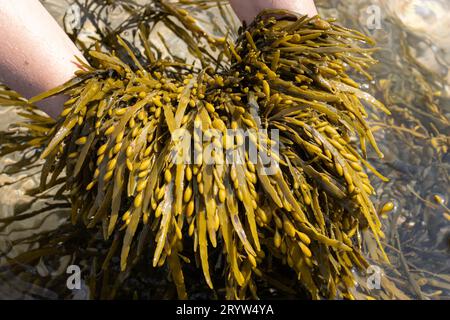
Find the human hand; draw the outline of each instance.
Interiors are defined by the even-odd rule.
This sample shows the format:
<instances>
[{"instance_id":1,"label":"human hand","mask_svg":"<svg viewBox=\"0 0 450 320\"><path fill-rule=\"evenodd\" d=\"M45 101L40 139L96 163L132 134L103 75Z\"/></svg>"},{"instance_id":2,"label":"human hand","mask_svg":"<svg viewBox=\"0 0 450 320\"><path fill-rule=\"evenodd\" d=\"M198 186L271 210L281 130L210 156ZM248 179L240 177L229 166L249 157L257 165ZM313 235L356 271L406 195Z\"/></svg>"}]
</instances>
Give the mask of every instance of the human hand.
<instances>
[{"instance_id":1,"label":"human hand","mask_svg":"<svg viewBox=\"0 0 450 320\"><path fill-rule=\"evenodd\" d=\"M26 98L30 98L42 92L49 90L62 84L71 79L79 68L76 62L75 56L83 59L82 54L38 0L0 0L0 81ZM61 95L40 101L37 106L51 116L55 118L59 115L67 98Z\"/></svg>"},{"instance_id":2,"label":"human hand","mask_svg":"<svg viewBox=\"0 0 450 320\"><path fill-rule=\"evenodd\" d=\"M234 10L240 19L249 23L257 16L259 12L265 9L284 9L310 16L313 16L317 15L317 10L313 0L230 0L231 5Z\"/></svg>"}]
</instances>

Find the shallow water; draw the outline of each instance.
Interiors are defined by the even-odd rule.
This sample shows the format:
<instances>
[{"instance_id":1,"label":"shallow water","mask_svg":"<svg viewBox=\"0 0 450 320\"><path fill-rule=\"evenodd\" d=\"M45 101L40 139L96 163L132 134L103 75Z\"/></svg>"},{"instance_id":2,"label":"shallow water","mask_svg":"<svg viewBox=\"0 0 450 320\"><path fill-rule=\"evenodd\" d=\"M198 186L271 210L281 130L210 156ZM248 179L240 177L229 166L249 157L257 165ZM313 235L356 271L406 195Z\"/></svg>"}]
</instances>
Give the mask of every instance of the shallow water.
<instances>
[{"instance_id":1,"label":"shallow water","mask_svg":"<svg viewBox=\"0 0 450 320\"><path fill-rule=\"evenodd\" d=\"M430 299L450 299L450 223L446 216L450 191L448 182L449 164L448 148L450 131L447 122L435 118L440 114L450 116L450 71L450 40L448 30L450 26L449 5L447 0L419 1L412 0L396 1L332 1L318 1L323 17L337 17L341 24L364 31L375 37L381 50L377 53L381 63L373 69L375 80L366 86L393 111L392 121L385 122L376 118L382 115L373 114L373 126L380 126L375 135L386 157L382 161L369 155L374 166L392 180L388 184L374 179L378 197L373 201L380 206L389 201L394 201L395 209L383 219L386 236L385 242L392 265L380 265L385 275L401 292L395 297ZM52 279L51 275L63 274L69 262L63 254L60 259L50 266L43 263L34 271L36 277L27 281L17 277L8 270L0 270L0 298L37 298L52 299L59 298L80 299L89 298L88 282L82 284L83 290L77 292L55 293L43 282L35 278ZM24 192L38 185L38 167L31 172L12 173L7 171L7 165L20 159L21 155L16 154L13 158L5 157L0 159L0 217L8 217L31 199ZM0 231L0 252L12 249L11 254L28 250L27 246L16 246L13 241L29 235L31 227L33 234L54 229L63 219L64 212L52 211L49 215L18 222ZM58 21L64 26L63 17L69 7L70 1L60 0L44 0L44 4ZM433 100L438 107L437 112L424 97L429 88L415 83L420 79L434 82L433 89L439 88L441 97L433 96ZM0 130L18 119L11 108L0 109ZM123 296L150 286L157 287L161 283L142 283L137 281L126 285L130 287ZM155 290L146 291L143 297L154 298L172 298L174 293ZM396 94L392 101L384 101L383 90L389 85ZM114 24L120 22L125 12L112 10L109 14ZM414 68L407 67L407 53L416 58L413 63ZM37 210L45 205L45 200L32 204L32 209ZM84 27L82 36L87 37L92 31L89 24ZM381 299L390 297L381 291L373 294ZM178 41L168 44L183 52ZM205 20L211 19L214 13L205 12ZM407 45L402 47L402 38ZM411 50L405 53L405 46ZM96 243L97 250L103 250ZM169 31L161 29L162 33Z\"/></svg>"},{"instance_id":2,"label":"shallow water","mask_svg":"<svg viewBox=\"0 0 450 320\"><path fill-rule=\"evenodd\" d=\"M450 112L450 74L449 70L450 44L448 29L450 22L448 1L406 1L319 1L326 6L323 11L337 16L344 25L364 31L374 37L380 50L375 56L381 62L373 69L374 81L367 86L393 113L386 122L373 118L372 126L380 126L375 135L386 157L382 160L370 159L377 169L392 180L387 183L376 183L377 199L380 205L388 201L395 202L395 210L384 218L387 248L393 265L384 269L411 298L426 298L449 299L450 251L450 226L447 207L449 195L448 173L450 168L448 151L449 139L448 116ZM382 93L388 86L393 97L387 99Z\"/></svg>"}]
</instances>

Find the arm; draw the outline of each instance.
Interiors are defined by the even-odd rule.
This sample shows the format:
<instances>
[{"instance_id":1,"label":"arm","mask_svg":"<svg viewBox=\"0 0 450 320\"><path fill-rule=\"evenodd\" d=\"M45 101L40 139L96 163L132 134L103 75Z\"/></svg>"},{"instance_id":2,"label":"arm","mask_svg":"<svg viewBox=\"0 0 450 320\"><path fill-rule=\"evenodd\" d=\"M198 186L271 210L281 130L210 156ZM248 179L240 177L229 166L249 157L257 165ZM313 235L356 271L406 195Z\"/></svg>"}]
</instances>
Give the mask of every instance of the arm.
<instances>
[{"instance_id":1,"label":"arm","mask_svg":"<svg viewBox=\"0 0 450 320\"><path fill-rule=\"evenodd\" d=\"M76 47L38 0L0 0L0 81L27 98L34 96L62 84L72 78L75 71L79 69L76 64L74 56L83 57ZM62 105L66 98L62 96L57 96L41 102L37 106L55 118L62 109Z\"/></svg>"},{"instance_id":2,"label":"arm","mask_svg":"<svg viewBox=\"0 0 450 320\"><path fill-rule=\"evenodd\" d=\"M255 18L258 13L264 9L285 9L293 11L302 14L306 14L309 16L313 16L317 15L317 10L313 0L230 0L231 5L237 14L240 19L249 23Z\"/></svg>"}]
</instances>

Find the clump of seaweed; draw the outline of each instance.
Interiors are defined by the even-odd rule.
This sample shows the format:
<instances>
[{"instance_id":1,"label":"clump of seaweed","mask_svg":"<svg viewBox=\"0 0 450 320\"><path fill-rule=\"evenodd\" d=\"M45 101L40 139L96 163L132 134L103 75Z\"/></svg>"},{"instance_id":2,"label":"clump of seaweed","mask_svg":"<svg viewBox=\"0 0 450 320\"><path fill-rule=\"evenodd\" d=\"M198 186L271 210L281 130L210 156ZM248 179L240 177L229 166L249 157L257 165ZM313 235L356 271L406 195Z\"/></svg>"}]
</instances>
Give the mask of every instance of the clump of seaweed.
<instances>
[{"instance_id":1,"label":"clump of seaweed","mask_svg":"<svg viewBox=\"0 0 450 320\"><path fill-rule=\"evenodd\" d=\"M71 205L71 223L83 234L101 235L110 246L102 262L102 270L106 271L113 257L120 257L120 273L126 274L149 252L153 267L166 267L181 299L188 297L183 269L195 262L201 269L207 285L213 289L211 266L219 270L227 299L255 297L257 281L269 281L267 275L275 262L285 264L297 275L299 282L312 298L353 297L354 269L364 270L368 265L361 253L360 231L369 228L386 260L380 240L384 236L378 216L370 197L375 193L365 169L385 180L365 159L367 142L382 156L367 122L365 105L390 113L383 105L359 87L348 73L355 71L370 79L367 68L376 62L371 56L373 49L359 46L373 44L372 40L362 34L318 17L309 18L284 11L263 11L248 28L242 28L235 43L220 44L230 63L222 71L212 62L198 71L178 61L156 59L146 37L142 35L145 57L118 36L117 41L126 53L126 58L114 52L90 50L92 66L84 65L75 78L62 86L31 99L29 104L62 92L70 96L57 122L44 121L29 107L22 113L33 122L27 126L34 138L26 143L27 147L39 148L45 162L42 169L40 192L57 187L56 195L67 195ZM187 154L180 146L180 129L189 134ZM268 155L273 170L269 175L262 155ZM230 164L224 161L229 151L235 158ZM268 134L274 128L280 133L278 139ZM193 161L175 161L179 158L192 155ZM217 147L211 152L204 152L211 144ZM256 160L248 150L257 150Z\"/></svg>"}]
</instances>

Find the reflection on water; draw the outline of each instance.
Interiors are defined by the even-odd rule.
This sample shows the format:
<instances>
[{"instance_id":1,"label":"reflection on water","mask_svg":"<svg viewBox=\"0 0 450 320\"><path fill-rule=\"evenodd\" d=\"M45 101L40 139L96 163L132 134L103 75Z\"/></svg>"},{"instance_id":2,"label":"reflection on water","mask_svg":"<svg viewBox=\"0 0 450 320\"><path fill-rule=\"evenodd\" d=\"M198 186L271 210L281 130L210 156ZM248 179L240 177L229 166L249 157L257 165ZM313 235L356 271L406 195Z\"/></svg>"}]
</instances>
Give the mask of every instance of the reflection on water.
<instances>
[{"instance_id":1,"label":"reflection on water","mask_svg":"<svg viewBox=\"0 0 450 320\"><path fill-rule=\"evenodd\" d=\"M364 31L376 38L380 51L376 54L381 63L374 68L375 80L367 84L368 89L388 106L392 113L389 117L379 114L371 114L372 125L385 156L382 161L369 154L371 162L391 181L384 183L374 178L379 209L391 202L394 208L382 214L386 234L385 243L392 265L382 265L387 281L381 284L390 287L385 291L375 292L374 296L381 299L396 298L450 299L450 212L448 208L449 188L449 131L448 116L450 112L450 35L448 31L450 27L449 4L446 0L421 1L415 0L391 1L317 0L324 17L337 17L341 24ZM57 253L55 261L40 260L36 267L28 268L27 278L18 278L12 270L0 269L0 298L51 299L61 298L72 299L88 298L96 277L96 267L86 266L92 273L76 294L61 291L66 281L57 276L65 273L66 267L79 256L96 256L104 253L114 240L104 243L99 235L94 239L87 239L82 235L71 233L70 227L58 228L66 212L53 210L48 198L32 204L36 218L23 220L6 227L0 224L0 252L21 252L39 248L34 241L36 233L45 235L46 240L54 243L56 251L43 253L50 255ZM15 212L28 210L25 191L38 185L37 167L30 172L15 172L7 165L19 160L21 155L15 155L14 159L0 158L0 218L9 217ZM137 271L137 276L126 281L119 277L110 290L125 287L118 297L133 297L138 291L143 298L174 298L173 289L164 281L160 283L150 279L163 278L155 272L155 277L143 276ZM54 0L44 2L59 20L68 4ZM3 109L0 124L2 128L15 120L11 109ZM194 297L202 297L202 286L192 288ZM17 263L17 267L27 267L26 259ZM372 250L369 239L366 250L369 257ZM143 265L136 270L144 270L149 266ZM110 277L114 277L116 270L112 268ZM5 261L5 257L0 255L0 263ZM116 14L115 19L120 22L120 15ZM91 31L87 25L85 36Z\"/></svg>"}]
</instances>

